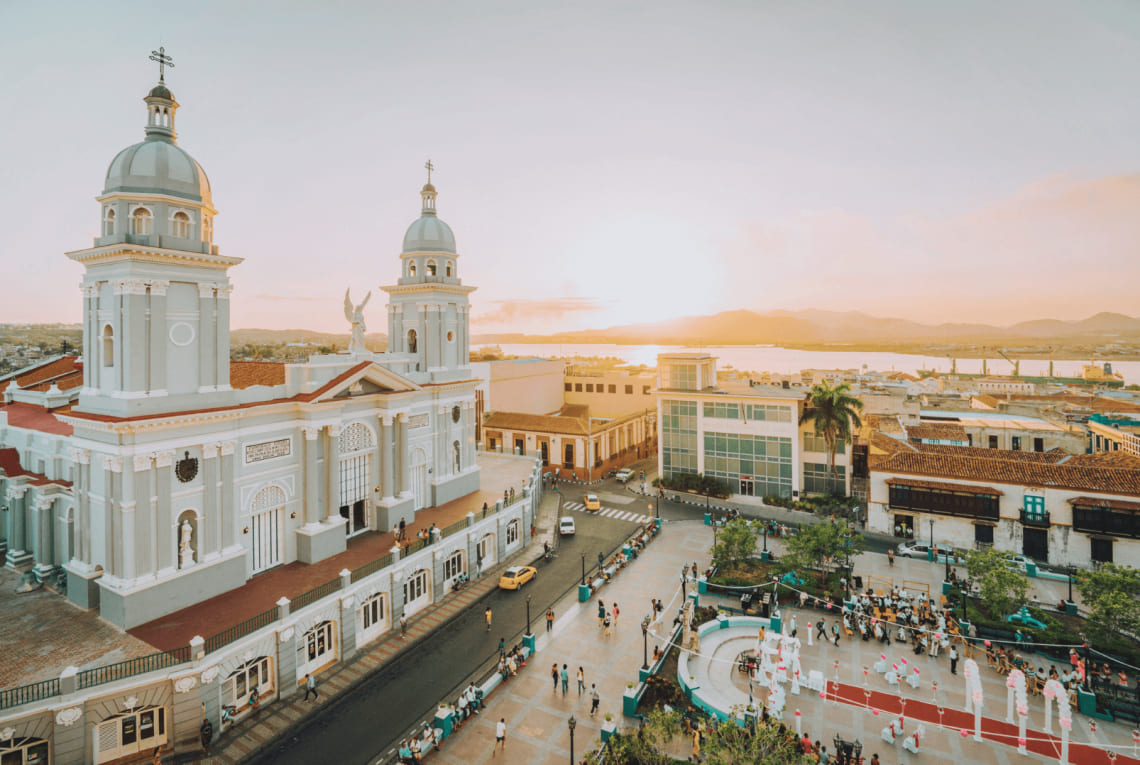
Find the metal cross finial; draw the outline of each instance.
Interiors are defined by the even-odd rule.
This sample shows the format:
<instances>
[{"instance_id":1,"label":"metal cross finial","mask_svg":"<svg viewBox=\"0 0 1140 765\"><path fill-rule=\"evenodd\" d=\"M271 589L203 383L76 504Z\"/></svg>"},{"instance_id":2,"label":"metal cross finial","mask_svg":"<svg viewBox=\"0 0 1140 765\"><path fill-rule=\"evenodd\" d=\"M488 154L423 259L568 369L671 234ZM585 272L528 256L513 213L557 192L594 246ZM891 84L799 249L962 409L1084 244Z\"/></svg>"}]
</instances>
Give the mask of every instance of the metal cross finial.
<instances>
[{"instance_id":1,"label":"metal cross finial","mask_svg":"<svg viewBox=\"0 0 1140 765\"><path fill-rule=\"evenodd\" d=\"M160 83L164 83L164 67L174 68L172 57L165 53L164 47L160 47L157 51L152 51L149 60L158 62L160 66Z\"/></svg>"},{"instance_id":2,"label":"metal cross finial","mask_svg":"<svg viewBox=\"0 0 1140 765\"><path fill-rule=\"evenodd\" d=\"M435 167L429 158L424 165L428 172L427 181L429 185L431 182L431 172Z\"/></svg>"}]
</instances>

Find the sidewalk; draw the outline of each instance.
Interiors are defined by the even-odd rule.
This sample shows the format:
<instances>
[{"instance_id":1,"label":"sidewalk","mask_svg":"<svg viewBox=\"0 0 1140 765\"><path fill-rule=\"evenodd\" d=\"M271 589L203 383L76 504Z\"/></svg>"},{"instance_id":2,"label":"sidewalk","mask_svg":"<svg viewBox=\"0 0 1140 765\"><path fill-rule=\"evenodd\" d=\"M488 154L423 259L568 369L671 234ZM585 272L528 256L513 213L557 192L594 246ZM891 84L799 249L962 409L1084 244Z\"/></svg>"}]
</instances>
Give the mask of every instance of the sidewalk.
<instances>
[{"instance_id":1,"label":"sidewalk","mask_svg":"<svg viewBox=\"0 0 1140 765\"><path fill-rule=\"evenodd\" d=\"M445 626L496 588L500 572L508 566L542 556L543 542L553 540L560 500L557 494L547 491L540 503L536 521L537 532L528 545L509 559L494 566L459 592L451 594L438 603L423 609L409 620L407 638L401 638L398 628L393 630L348 661L336 665L319 677L320 704L302 702L302 694L296 693L267 707L263 711L231 728L213 742L210 757L178 755L174 762L198 762L213 765L234 765L248 759L261 750L303 726L308 715L342 694L349 692L376 670L435 631Z\"/></svg>"},{"instance_id":2,"label":"sidewalk","mask_svg":"<svg viewBox=\"0 0 1140 765\"><path fill-rule=\"evenodd\" d=\"M556 619L553 632L546 634L544 622L536 625L536 654L518 675L488 697L486 708L443 743L441 750L425 760L442 765L468 765L485 762L566 764L571 753L567 721L572 714L577 722L574 738L575 759L580 760L586 751L597 748L605 713L611 713L619 729L632 722L622 717L622 697L628 681L636 681L644 652L640 622L650 611L650 598L665 597L667 624L658 625L664 639L680 601L678 575L683 565L696 560L702 568L708 565L712 534L709 528L694 522L666 523L657 539L591 601L579 604L574 593L555 604ZM620 610L618 624L606 638L595 617L599 598L610 608L616 600ZM551 690L550 666L566 662L571 686L566 696ZM506 751L492 757L496 721L505 717L507 726ZM599 712L591 718L589 687L597 683L601 699ZM579 696L574 676L579 666L584 668L586 692ZM655 626L649 634L648 653L662 641L654 636Z\"/></svg>"}]
</instances>

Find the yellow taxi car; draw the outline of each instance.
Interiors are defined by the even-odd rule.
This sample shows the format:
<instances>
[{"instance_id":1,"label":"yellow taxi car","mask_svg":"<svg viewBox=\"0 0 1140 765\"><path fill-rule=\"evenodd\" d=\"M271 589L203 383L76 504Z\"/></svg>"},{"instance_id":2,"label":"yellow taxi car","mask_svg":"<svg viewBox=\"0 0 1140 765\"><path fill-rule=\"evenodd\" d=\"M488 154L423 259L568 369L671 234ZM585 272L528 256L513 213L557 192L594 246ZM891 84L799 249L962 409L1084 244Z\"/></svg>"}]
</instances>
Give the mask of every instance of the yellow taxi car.
<instances>
[{"instance_id":1,"label":"yellow taxi car","mask_svg":"<svg viewBox=\"0 0 1140 765\"><path fill-rule=\"evenodd\" d=\"M512 566L505 570L501 576L499 582L499 589L516 590L520 589L522 585L536 578L537 572L534 567L526 566Z\"/></svg>"},{"instance_id":2,"label":"yellow taxi car","mask_svg":"<svg viewBox=\"0 0 1140 765\"><path fill-rule=\"evenodd\" d=\"M599 498L593 494L587 494L585 497L584 503L586 511L599 511L601 507Z\"/></svg>"}]
</instances>

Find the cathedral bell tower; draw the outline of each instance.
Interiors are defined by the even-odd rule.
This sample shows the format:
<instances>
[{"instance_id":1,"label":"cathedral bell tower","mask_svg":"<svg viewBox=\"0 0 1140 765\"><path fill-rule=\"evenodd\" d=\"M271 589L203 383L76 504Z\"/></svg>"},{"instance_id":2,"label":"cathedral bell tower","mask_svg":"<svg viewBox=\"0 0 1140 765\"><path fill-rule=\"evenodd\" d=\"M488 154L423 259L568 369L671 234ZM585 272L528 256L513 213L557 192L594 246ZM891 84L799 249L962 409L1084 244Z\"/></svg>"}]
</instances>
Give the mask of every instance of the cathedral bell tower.
<instances>
[{"instance_id":1,"label":"cathedral bell tower","mask_svg":"<svg viewBox=\"0 0 1140 765\"><path fill-rule=\"evenodd\" d=\"M458 257L454 236L449 226L438 217L436 209L437 192L431 181L433 166L429 160L425 166L428 170L428 181L420 191L422 203L421 216L412 223L405 235L401 257L401 275L396 285L381 288L390 295L388 310L388 353L409 359L407 374L412 380L440 382L470 378L469 355L469 295L476 288L463 285L458 276Z\"/></svg>"},{"instance_id":2,"label":"cathedral bell tower","mask_svg":"<svg viewBox=\"0 0 1140 765\"><path fill-rule=\"evenodd\" d=\"M214 210L208 177L200 165L176 143L175 115L179 105L164 81L164 68L173 64L162 48L151 56L160 64L160 82L146 94L147 121L144 140L120 151L109 165L102 194L96 197L101 206L100 234L90 248L66 254L86 268L82 283L84 383L77 408L82 411L121 416L152 414L228 404L232 397L229 381L229 268L243 259L223 256L213 241Z\"/></svg>"}]
</instances>

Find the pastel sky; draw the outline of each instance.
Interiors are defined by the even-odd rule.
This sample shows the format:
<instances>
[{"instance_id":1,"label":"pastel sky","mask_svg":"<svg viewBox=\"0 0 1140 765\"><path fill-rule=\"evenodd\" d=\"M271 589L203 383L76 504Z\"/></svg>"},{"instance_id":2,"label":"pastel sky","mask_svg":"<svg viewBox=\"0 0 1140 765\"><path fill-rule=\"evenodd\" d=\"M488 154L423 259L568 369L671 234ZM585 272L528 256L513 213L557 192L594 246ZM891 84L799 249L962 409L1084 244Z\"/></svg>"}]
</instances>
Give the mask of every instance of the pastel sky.
<instances>
[{"instance_id":1,"label":"pastel sky","mask_svg":"<svg viewBox=\"0 0 1140 765\"><path fill-rule=\"evenodd\" d=\"M479 288L472 297L474 330L539 332L600 327L732 309L829 308L930 321L973 320L1002 323L1037 317L1080 318L1105 309L1135 315L1140 256L1140 2L1069 0L630 2L202 2L182 4L109 2L0 2L0 260L7 276L0 298L0 322L79 322L81 269L62 253L91 245L106 166L120 149L143 138L144 96L158 75L147 54L162 44L176 61L166 80L179 99L178 141L207 169L218 210L215 243L246 262L233 269L232 326L347 331L341 307L345 286L357 296L395 281L403 231L418 215L425 159L435 162L440 214L456 231L460 277ZM385 331L384 300L374 297L367 311L370 331Z\"/></svg>"}]
</instances>

